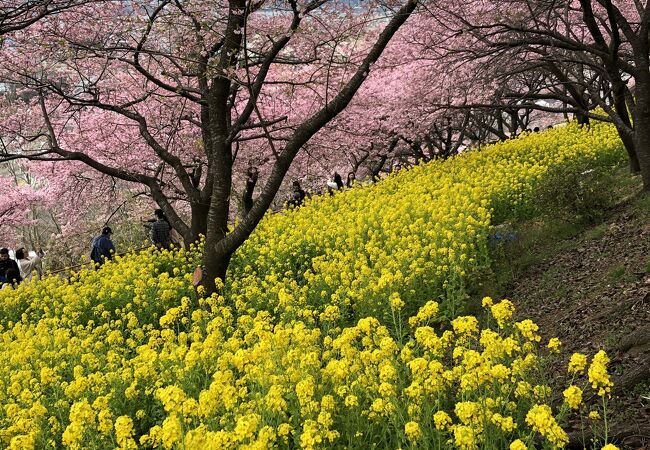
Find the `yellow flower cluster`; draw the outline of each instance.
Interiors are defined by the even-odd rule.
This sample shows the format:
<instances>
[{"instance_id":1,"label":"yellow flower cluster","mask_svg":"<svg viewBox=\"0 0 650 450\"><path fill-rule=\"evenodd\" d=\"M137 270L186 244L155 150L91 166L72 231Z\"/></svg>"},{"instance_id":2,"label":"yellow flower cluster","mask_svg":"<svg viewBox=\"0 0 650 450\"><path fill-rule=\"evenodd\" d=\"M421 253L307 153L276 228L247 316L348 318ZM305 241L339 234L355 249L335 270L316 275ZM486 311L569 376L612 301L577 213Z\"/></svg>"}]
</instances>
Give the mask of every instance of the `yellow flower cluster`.
<instances>
[{"instance_id":1,"label":"yellow flower cluster","mask_svg":"<svg viewBox=\"0 0 650 450\"><path fill-rule=\"evenodd\" d=\"M548 439L550 443L557 447L561 447L568 442L568 437L566 433L558 424L553 416L551 409L548 405L534 405L529 411L526 416L526 423L530 425L533 430L538 432Z\"/></svg>"},{"instance_id":2,"label":"yellow flower cluster","mask_svg":"<svg viewBox=\"0 0 650 450\"><path fill-rule=\"evenodd\" d=\"M83 271L66 280L52 277L0 293L0 448L199 448L206 449L327 448L339 446L362 448L532 448L540 435L547 446L560 446L567 441L549 405L550 391L540 380L540 339L533 321L513 322L514 304L483 300L493 326L482 327L477 317L461 315L467 279L488 266L487 237L493 218L525 214L534 199L534 186L551 168L566 164L610 164L620 159L621 146L610 126L594 125L589 131L572 126L503 143L444 162L415 167L376 184L313 200L302 208L269 216L234 258L223 296L204 298L191 287L191 274L201 258L201 250L147 251L110 262L97 271ZM589 369L589 380L598 391L610 389L605 356L598 354Z\"/></svg>"},{"instance_id":3,"label":"yellow flower cluster","mask_svg":"<svg viewBox=\"0 0 650 450\"><path fill-rule=\"evenodd\" d=\"M547 348L551 351L555 353L559 353L560 352L561 342L558 338L551 338L548 343Z\"/></svg>"},{"instance_id":4,"label":"yellow flower cluster","mask_svg":"<svg viewBox=\"0 0 650 450\"><path fill-rule=\"evenodd\" d=\"M569 373L583 373L587 363L587 356L583 354L579 353L574 353L571 357L569 361L568 369Z\"/></svg>"},{"instance_id":5,"label":"yellow flower cluster","mask_svg":"<svg viewBox=\"0 0 650 450\"><path fill-rule=\"evenodd\" d=\"M601 350L594 357L588 371L589 380L592 385L592 387L598 391L598 395L603 396L608 393L609 393L613 384L610 379L607 370L607 366L609 359L605 352Z\"/></svg>"},{"instance_id":6,"label":"yellow flower cluster","mask_svg":"<svg viewBox=\"0 0 650 450\"><path fill-rule=\"evenodd\" d=\"M563 393L563 394L568 405L573 409L578 409L582 402L582 398L583 392L579 387L572 385L567 388Z\"/></svg>"}]
</instances>

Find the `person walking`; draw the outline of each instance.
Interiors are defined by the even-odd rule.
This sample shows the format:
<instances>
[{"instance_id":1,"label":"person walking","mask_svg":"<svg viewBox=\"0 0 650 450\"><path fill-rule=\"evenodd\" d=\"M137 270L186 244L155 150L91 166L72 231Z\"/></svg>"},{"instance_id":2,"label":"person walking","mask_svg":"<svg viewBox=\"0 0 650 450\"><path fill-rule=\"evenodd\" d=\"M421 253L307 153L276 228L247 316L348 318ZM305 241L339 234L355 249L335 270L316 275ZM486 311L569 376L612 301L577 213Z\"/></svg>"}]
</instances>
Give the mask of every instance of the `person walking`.
<instances>
[{"instance_id":1,"label":"person walking","mask_svg":"<svg viewBox=\"0 0 650 450\"><path fill-rule=\"evenodd\" d=\"M158 249L169 248L171 245L171 227L162 209L155 209L154 214L155 218L144 224L145 227L149 228L149 236L151 241Z\"/></svg>"},{"instance_id":2,"label":"person walking","mask_svg":"<svg viewBox=\"0 0 650 450\"><path fill-rule=\"evenodd\" d=\"M91 244L91 259L97 267L102 265L107 260L112 260L115 247L111 239L113 233L110 227L107 226L102 229L102 234L94 238Z\"/></svg>"},{"instance_id":3,"label":"person walking","mask_svg":"<svg viewBox=\"0 0 650 450\"><path fill-rule=\"evenodd\" d=\"M8 270L15 270L11 273L13 277L15 274L16 284L18 284L22 281L22 277L20 275L20 270L18 264L14 260L10 258L9 254L9 250L6 248L0 248L0 281L4 282L8 281Z\"/></svg>"},{"instance_id":4,"label":"person walking","mask_svg":"<svg viewBox=\"0 0 650 450\"><path fill-rule=\"evenodd\" d=\"M33 278L33 274L35 270L39 274L39 265L41 262L44 255L43 251L39 250L34 258L29 258L29 252L24 249L26 248L22 247L15 251L16 260L20 270L20 274L24 281L28 281Z\"/></svg>"}]
</instances>

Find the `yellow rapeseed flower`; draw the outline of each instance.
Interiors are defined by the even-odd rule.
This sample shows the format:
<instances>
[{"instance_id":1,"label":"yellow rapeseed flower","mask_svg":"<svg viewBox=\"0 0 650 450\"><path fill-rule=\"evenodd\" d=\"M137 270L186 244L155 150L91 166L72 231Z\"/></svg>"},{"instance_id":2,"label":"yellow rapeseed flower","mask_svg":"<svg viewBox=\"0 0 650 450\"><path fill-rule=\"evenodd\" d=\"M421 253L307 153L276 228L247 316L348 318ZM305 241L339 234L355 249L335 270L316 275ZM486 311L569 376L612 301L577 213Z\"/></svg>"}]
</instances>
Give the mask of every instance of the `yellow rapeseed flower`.
<instances>
[{"instance_id":1,"label":"yellow rapeseed flower","mask_svg":"<svg viewBox=\"0 0 650 450\"><path fill-rule=\"evenodd\" d=\"M583 391L578 387L573 385L562 391L566 402L572 409L578 409L582 403L582 397Z\"/></svg>"},{"instance_id":2,"label":"yellow rapeseed flower","mask_svg":"<svg viewBox=\"0 0 650 450\"><path fill-rule=\"evenodd\" d=\"M526 444L522 441L519 439L517 439L510 443L509 450L527 450L528 448Z\"/></svg>"},{"instance_id":3,"label":"yellow rapeseed flower","mask_svg":"<svg viewBox=\"0 0 650 450\"><path fill-rule=\"evenodd\" d=\"M568 366L568 373L583 373L585 369L587 363L587 359L586 355L579 353L574 353L571 357Z\"/></svg>"},{"instance_id":4,"label":"yellow rapeseed flower","mask_svg":"<svg viewBox=\"0 0 650 450\"><path fill-rule=\"evenodd\" d=\"M511 318L515 311L514 305L510 300L505 299L500 302L490 307L491 314L496 320L499 327L503 328L509 319Z\"/></svg>"},{"instance_id":5,"label":"yellow rapeseed flower","mask_svg":"<svg viewBox=\"0 0 650 450\"><path fill-rule=\"evenodd\" d=\"M588 417L592 420L599 420L601 417L599 412L597 411L593 410L589 412L589 416Z\"/></svg>"},{"instance_id":6,"label":"yellow rapeseed flower","mask_svg":"<svg viewBox=\"0 0 650 450\"><path fill-rule=\"evenodd\" d=\"M452 420L446 412L442 411L439 411L434 414L433 418L436 429L441 430L443 430L447 428L452 422Z\"/></svg>"},{"instance_id":7,"label":"yellow rapeseed flower","mask_svg":"<svg viewBox=\"0 0 650 450\"><path fill-rule=\"evenodd\" d=\"M405 433L407 438L411 441L416 441L422 436L422 432L418 423L413 421L411 421L405 424Z\"/></svg>"},{"instance_id":8,"label":"yellow rapeseed flower","mask_svg":"<svg viewBox=\"0 0 650 450\"><path fill-rule=\"evenodd\" d=\"M551 338L548 343L547 348L551 351L555 353L559 353L560 352L561 342L558 338Z\"/></svg>"},{"instance_id":9,"label":"yellow rapeseed flower","mask_svg":"<svg viewBox=\"0 0 650 450\"><path fill-rule=\"evenodd\" d=\"M608 393L609 393L613 384L610 379L607 370L607 366L609 359L604 351L601 350L594 356L591 364L588 369L588 377L593 389L597 391L598 395L603 396Z\"/></svg>"}]
</instances>

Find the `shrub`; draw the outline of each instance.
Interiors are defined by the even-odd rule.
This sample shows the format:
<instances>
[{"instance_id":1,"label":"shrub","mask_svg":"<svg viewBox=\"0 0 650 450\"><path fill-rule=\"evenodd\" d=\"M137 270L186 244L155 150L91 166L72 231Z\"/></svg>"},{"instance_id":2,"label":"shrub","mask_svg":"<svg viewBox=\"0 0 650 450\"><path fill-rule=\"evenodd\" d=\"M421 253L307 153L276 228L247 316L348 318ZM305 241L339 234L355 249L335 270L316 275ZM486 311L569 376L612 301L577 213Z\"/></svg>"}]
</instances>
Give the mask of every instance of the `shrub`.
<instances>
[{"instance_id":1,"label":"shrub","mask_svg":"<svg viewBox=\"0 0 650 450\"><path fill-rule=\"evenodd\" d=\"M539 196L539 208L544 214L574 223L578 222L595 223L602 219L604 213L613 205L614 197L612 190L613 180L611 168L605 167L582 165L571 165L556 167L540 183L538 188Z\"/></svg>"}]
</instances>

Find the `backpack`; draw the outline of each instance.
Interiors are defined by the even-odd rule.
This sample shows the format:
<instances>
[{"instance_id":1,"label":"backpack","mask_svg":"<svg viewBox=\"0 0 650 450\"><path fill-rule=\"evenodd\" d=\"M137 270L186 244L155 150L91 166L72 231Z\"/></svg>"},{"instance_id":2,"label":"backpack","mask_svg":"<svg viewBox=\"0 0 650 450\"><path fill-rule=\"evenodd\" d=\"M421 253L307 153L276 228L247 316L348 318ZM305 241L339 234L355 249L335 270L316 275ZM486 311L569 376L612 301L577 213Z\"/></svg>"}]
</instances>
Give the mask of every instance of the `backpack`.
<instances>
[{"instance_id":1,"label":"backpack","mask_svg":"<svg viewBox=\"0 0 650 450\"><path fill-rule=\"evenodd\" d=\"M92 242L91 245L92 246L90 256L91 260L98 264L102 264L101 252L98 245L99 238L95 237Z\"/></svg>"}]
</instances>

